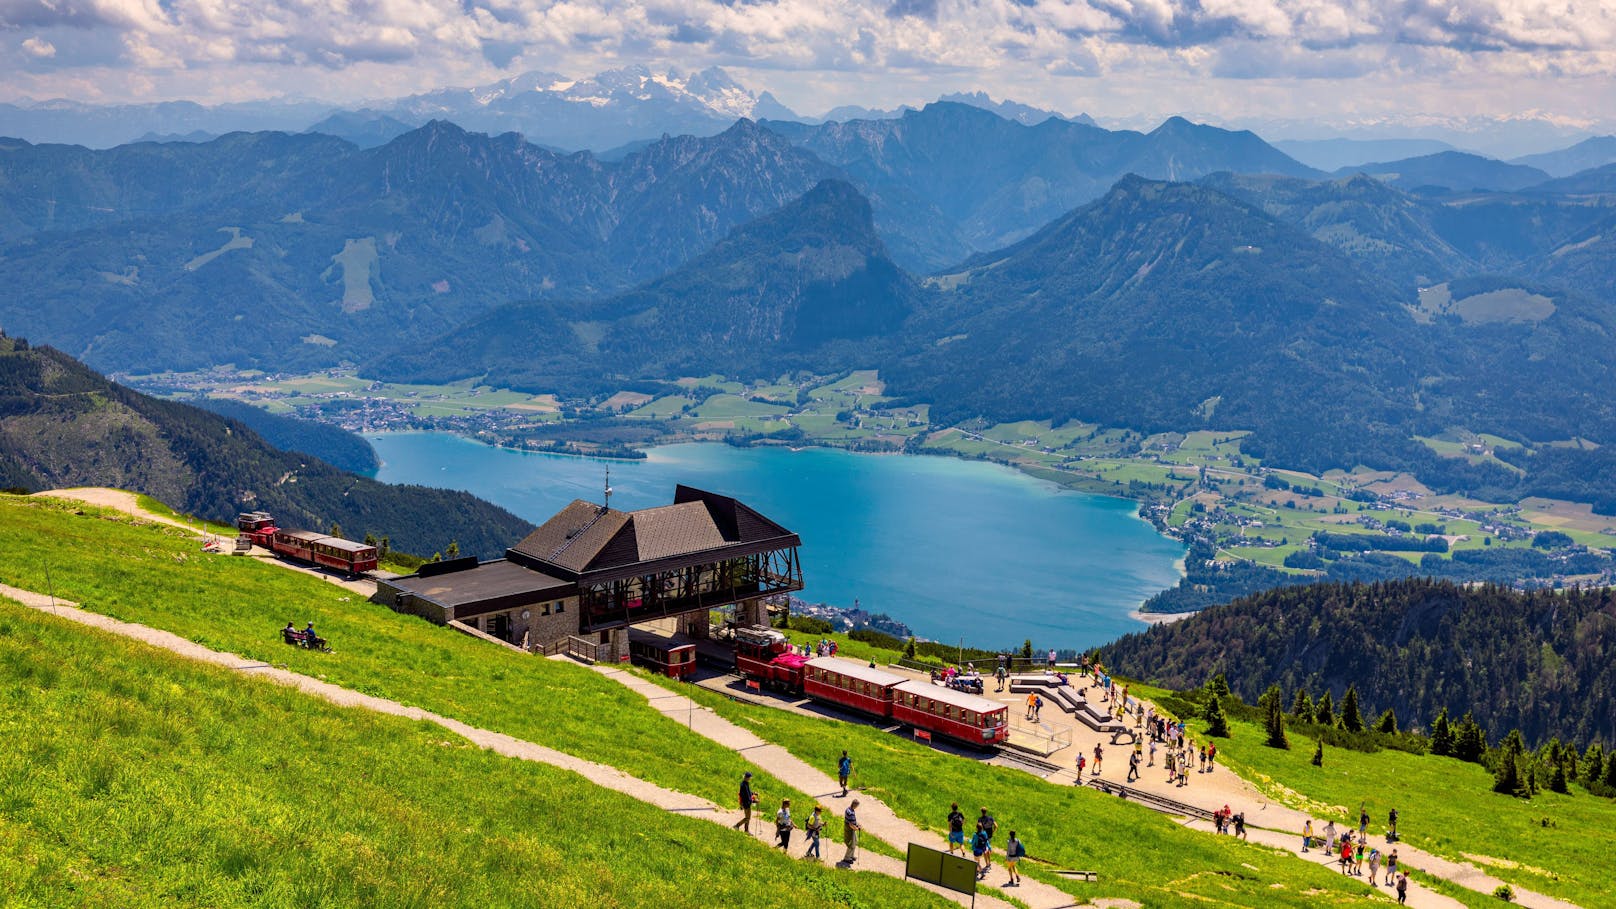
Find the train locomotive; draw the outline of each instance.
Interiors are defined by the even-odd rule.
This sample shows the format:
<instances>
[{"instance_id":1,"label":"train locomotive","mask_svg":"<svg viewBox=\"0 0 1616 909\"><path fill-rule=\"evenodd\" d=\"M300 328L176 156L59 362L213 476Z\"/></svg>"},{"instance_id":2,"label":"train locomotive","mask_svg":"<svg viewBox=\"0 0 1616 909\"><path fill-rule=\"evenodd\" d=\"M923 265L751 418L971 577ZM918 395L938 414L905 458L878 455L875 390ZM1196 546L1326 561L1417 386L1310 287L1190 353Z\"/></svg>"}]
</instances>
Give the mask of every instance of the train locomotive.
<instances>
[{"instance_id":1,"label":"train locomotive","mask_svg":"<svg viewBox=\"0 0 1616 909\"><path fill-rule=\"evenodd\" d=\"M376 570L378 563L377 547L311 531L291 530L277 527L273 516L266 512L256 511L238 515L237 522L239 537L271 551L280 556L318 566L341 570L353 576Z\"/></svg>"},{"instance_id":2,"label":"train locomotive","mask_svg":"<svg viewBox=\"0 0 1616 909\"><path fill-rule=\"evenodd\" d=\"M928 682L913 680L855 661L836 657L811 658L793 651L784 635L770 628L753 627L737 629L735 635L737 671L744 677L770 687L805 695L815 700L901 723L972 747L996 747L1008 738L1008 707L998 701Z\"/></svg>"}]
</instances>

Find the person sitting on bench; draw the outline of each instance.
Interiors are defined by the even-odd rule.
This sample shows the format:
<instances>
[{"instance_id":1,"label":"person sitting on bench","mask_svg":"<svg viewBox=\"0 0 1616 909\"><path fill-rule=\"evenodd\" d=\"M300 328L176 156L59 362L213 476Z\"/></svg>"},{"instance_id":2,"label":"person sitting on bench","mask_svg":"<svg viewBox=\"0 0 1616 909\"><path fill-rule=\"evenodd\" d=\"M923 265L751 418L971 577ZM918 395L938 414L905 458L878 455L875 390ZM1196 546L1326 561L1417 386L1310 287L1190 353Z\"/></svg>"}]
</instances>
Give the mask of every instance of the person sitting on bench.
<instances>
[{"instance_id":1,"label":"person sitting on bench","mask_svg":"<svg viewBox=\"0 0 1616 909\"><path fill-rule=\"evenodd\" d=\"M311 622L309 622L303 632L303 642L304 646L312 648L318 648L323 647L326 643L324 639L318 636Z\"/></svg>"},{"instance_id":2,"label":"person sitting on bench","mask_svg":"<svg viewBox=\"0 0 1616 909\"><path fill-rule=\"evenodd\" d=\"M296 630L294 623L289 621L286 626L282 629L283 639L286 644L293 645L301 644L303 639L302 633Z\"/></svg>"}]
</instances>

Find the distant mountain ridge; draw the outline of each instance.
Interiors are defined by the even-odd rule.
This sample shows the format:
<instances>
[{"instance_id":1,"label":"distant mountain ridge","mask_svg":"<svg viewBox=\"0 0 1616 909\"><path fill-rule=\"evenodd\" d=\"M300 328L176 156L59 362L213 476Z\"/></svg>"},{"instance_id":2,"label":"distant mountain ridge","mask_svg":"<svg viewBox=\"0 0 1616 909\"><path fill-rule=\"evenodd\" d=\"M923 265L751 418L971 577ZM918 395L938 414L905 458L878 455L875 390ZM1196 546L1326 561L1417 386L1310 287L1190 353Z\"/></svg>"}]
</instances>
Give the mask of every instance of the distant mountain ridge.
<instances>
[{"instance_id":1,"label":"distant mountain ridge","mask_svg":"<svg viewBox=\"0 0 1616 909\"><path fill-rule=\"evenodd\" d=\"M30 346L0 334L0 481L33 490L87 485L117 487L149 494L179 509L217 522L233 523L237 511L263 509L273 512L283 525L325 531L335 523L356 540L368 533L389 537L395 550L429 555L456 540L464 552L491 557L531 530L531 525L502 509L466 493L409 486L393 486L344 472L307 456L275 450L244 424L182 403L153 399L113 383L52 348Z\"/></svg>"},{"instance_id":2,"label":"distant mountain ridge","mask_svg":"<svg viewBox=\"0 0 1616 909\"><path fill-rule=\"evenodd\" d=\"M1335 176L1344 177L1362 173L1384 180L1402 189L1411 190L1434 186L1461 191L1480 190L1515 191L1539 184L1549 179L1548 174L1534 167L1508 163L1464 152L1448 151L1398 161L1370 163L1346 167L1336 171Z\"/></svg>"}]
</instances>

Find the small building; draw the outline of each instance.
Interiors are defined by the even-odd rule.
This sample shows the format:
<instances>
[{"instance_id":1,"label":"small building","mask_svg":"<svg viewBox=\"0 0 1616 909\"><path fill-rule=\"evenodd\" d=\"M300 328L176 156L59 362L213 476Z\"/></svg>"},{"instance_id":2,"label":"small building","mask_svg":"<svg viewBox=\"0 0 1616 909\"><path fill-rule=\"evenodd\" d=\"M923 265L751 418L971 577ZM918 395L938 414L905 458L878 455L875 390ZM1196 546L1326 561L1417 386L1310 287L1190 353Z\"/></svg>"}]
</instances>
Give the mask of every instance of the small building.
<instances>
[{"instance_id":1,"label":"small building","mask_svg":"<svg viewBox=\"0 0 1616 909\"><path fill-rule=\"evenodd\" d=\"M710 610L735 605L743 622L764 622L763 598L803 589L798 536L735 499L679 484L672 504L633 512L614 509L577 499L508 550L504 559L487 562L464 559L424 566L416 575L379 581L376 601L439 623L457 622L529 650L549 652L591 645L614 660L628 656L628 627L660 619L676 619L678 631L693 638L707 638Z\"/></svg>"}]
</instances>

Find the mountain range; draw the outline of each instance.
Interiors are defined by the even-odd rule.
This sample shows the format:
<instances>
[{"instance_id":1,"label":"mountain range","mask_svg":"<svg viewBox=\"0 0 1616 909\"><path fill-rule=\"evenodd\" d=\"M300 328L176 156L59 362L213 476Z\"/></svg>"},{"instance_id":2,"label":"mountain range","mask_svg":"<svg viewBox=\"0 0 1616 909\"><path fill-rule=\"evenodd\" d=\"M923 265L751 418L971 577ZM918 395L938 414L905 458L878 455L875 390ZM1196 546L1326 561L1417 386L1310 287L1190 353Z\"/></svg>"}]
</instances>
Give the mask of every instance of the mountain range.
<instances>
[{"instance_id":1,"label":"mountain range","mask_svg":"<svg viewBox=\"0 0 1616 909\"><path fill-rule=\"evenodd\" d=\"M1460 426L1541 444L1575 437L1614 442L1611 243L1616 242L1616 205L1599 170L1518 190L1400 188L1390 174L1460 172L1471 165L1516 175L1529 169L1448 152L1366 175L1325 176L1255 137L1171 119L1148 133L1115 131L1050 117L1030 127L968 104L938 103L893 119L822 124L741 120L715 137L666 137L614 161L546 149L511 133L492 137L437 120L370 149L321 134L231 134L206 144L132 145L105 150L0 143L0 279L16 290L0 300L3 325L55 343L98 367L134 372L219 364L287 369L360 361L368 374L397 379L484 376L539 392L708 373L775 378L785 369L881 368L891 394L931 404L938 419L1076 419L1145 429L1252 429L1247 451L1278 464L1319 470L1358 463L1408 469L1445 488L1520 492L1519 476L1500 467L1437 458L1411 438Z\"/></svg>"},{"instance_id":2,"label":"mountain range","mask_svg":"<svg viewBox=\"0 0 1616 909\"><path fill-rule=\"evenodd\" d=\"M467 553L493 557L532 528L505 510L463 492L384 484L338 469L308 455L278 450L241 422L177 402L154 399L111 382L58 351L0 334L0 487L34 490L82 486L109 486L148 494L191 514L231 525L240 510L269 510L285 526L327 531L338 523L349 538L388 537L395 551L429 554L456 542Z\"/></svg>"}]
</instances>

